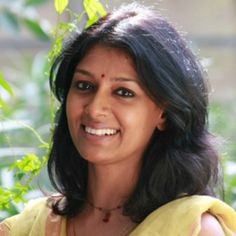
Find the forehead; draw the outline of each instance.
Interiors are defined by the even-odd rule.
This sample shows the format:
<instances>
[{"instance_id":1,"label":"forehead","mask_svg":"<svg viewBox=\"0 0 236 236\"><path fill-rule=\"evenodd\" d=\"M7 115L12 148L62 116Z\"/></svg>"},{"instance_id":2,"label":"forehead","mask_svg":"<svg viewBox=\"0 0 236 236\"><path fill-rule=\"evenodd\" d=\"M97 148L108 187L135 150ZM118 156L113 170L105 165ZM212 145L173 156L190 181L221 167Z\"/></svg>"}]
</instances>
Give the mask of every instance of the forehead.
<instances>
[{"instance_id":1,"label":"forehead","mask_svg":"<svg viewBox=\"0 0 236 236\"><path fill-rule=\"evenodd\" d=\"M96 44L89 48L76 67L77 70L78 68L82 69L99 71L102 73L109 73L107 72L115 73L119 72L120 73L122 72L130 74L136 77L137 77L137 75L133 60L129 54L124 50L119 48L107 46L102 44Z\"/></svg>"},{"instance_id":2,"label":"forehead","mask_svg":"<svg viewBox=\"0 0 236 236\"><path fill-rule=\"evenodd\" d=\"M122 48L116 47L111 46L100 43L97 43L91 46L86 50L79 63L85 59L89 58L90 59L93 57L102 57L109 56L116 57L120 58L120 59L130 63L133 67L134 65L133 60L129 53L123 49Z\"/></svg>"}]
</instances>

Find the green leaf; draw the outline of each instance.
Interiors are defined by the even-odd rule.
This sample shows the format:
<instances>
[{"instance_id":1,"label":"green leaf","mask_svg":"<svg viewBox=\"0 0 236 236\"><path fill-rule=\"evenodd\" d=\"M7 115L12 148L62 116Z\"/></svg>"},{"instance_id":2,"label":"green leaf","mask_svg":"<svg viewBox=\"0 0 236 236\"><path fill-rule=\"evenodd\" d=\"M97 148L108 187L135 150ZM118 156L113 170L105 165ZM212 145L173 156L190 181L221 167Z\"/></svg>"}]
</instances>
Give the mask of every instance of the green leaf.
<instances>
[{"instance_id":1,"label":"green leaf","mask_svg":"<svg viewBox=\"0 0 236 236\"><path fill-rule=\"evenodd\" d=\"M14 177L18 180L20 181L25 175L25 173L23 172L18 172L20 173L16 173Z\"/></svg>"},{"instance_id":2,"label":"green leaf","mask_svg":"<svg viewBox=\"0 0 236 236\"><path fill-rule=\"evenodd\" d=\"M86 26L85 26L86 28L93 24L94 23L101 17L105 16L107 13L102 4L99 0L84 0L83 2L84 8L88 16L88 20Z\"/></svg>"},{"instance_id":3,"label":"green leaf","mask_svg":"<svg viewBox=\"0 0 236 236\"><path fill-rule=\"evenodd\" d=\"M87 28L96 22L99 18L100 17L95 16L94 17L88 20L86 24L85 28Z\"/></svg>"},{"instance_id":4,"label":"green leaf","mask_svg":"<svg viewBox=\"0 0 236 236\"><path fill-rule=\"evenodd\" d=\"M9 94L13 96L14 95L13 91L10 86L3 78L2 72L0 70L0 86L2 86Z\"/></svg>"},{"instance_id":5,"label":"green leaf","mask_svg":"<svg viewBox=\"0 0 236 236\"><path fill-rule=\"evenodd\" d=\"M15 33L18 32L20 27L19 26L18 20L16 16L11 12L6 9L2 13L1 11L0 21L1 25L7 30L13 32L11 33Z\"/></svg>"},{"instance_id":6,"label":"green leaf","mask_svg":"<svg viewBox=\"0 0 236 236\"><path fill-rule=\"evenodd\" d=\"M40 5L45 3L49 0L25 0L24 3L26 6L31 6Z\"/></svg>"},{"instance_id":7,"label":"green leaf","mask_svg":"<svg viewBox=\"0 0 236 236\"><path fill-rule=\"evenodd\" d=\"M37 37L42 40L47 41L51 40L50 39L49 35L44 30L41 26L39 22L37 20L27 19L29 18L26 18L22 19L22 21L27 28Z\"/></svg>"},{"instance_id":8,"label":"green leaf","mask_svg":"<svg viewBox=\"0 0 236 236\"><path fill-rule=\"evenodd\" d=\"M62 14L66 8L69 2L68 0L54 0L54 3L56 11L57 12L60 14Z\"/></svg>"},{"instance_id":9,"label":"green leaf","mask_svg":"<svg viewBox=\"0 0 236 236\"><path fill-rule=\"evenodd\" d=\"M27 172L32 172L36 173L40 170L41 166L41 162L39 158L39 157L34 154L29 154L25 156L20 160L16 161L10 168L11 169L17 168L22 172L26 173Z\"/></svg>"}]
</instances>

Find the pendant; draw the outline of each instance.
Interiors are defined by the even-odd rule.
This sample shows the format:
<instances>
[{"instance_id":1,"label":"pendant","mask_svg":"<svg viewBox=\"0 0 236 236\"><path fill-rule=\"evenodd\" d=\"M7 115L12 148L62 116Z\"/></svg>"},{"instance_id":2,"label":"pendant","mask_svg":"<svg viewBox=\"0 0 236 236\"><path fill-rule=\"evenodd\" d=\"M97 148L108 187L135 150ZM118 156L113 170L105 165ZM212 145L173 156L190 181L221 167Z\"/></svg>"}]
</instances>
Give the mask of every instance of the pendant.
<instances>
[{"instance_id":1,"label":"pendant","mask_svg":"<svg viewBox=\"0 0 236 236\"><path fill-rule=\"evenodd\" d=\"M103 222L107 223L107 221L108 223L111 215L111 213L112 212L108 211L104 213L106 214L105 215L103 219Z\"/></svg>"}]
</instances>

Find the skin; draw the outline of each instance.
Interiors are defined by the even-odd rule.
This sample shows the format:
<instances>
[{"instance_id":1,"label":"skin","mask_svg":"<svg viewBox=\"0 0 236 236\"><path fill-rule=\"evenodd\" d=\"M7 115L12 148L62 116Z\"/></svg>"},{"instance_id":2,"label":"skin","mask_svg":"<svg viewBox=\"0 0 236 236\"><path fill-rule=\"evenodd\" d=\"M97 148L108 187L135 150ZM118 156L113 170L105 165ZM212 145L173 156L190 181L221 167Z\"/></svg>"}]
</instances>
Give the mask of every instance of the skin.
<instances>
[{"instance_id":1,"label":"skin","mask_svg":"<svg viewBox=\"0 0 236 236\"><path fill-rule=\"evenodd\" d=\"M107 208L114 208L114 206L122 205L132 192L137 181L144 151L148 144L155 129L164 130L165 119L163 115L163 109L158 106L149 98L140 85L139 80L131 59L126 53L119 49L111 48L100 45L96 45L88 51L88 52L76 68L68 95L67 99L66 110L69 128L72 139L75 146L83 158L89 162L88 199L96 206ZM72 234L74 230L79 235L92 235L95 231L97 236L102 235L118 235L125 230L131 230L136 226L129 218L121 214L121 210L117 210L113 212L109 224L104 224L101 219L103 217L103 213L87 205L81 213L68 224L68 235ZM221 232L211 231L212 226L220 226L213 216L208 214L202 217L202 227L200 236L206 236L211 235L222 236ZM87 133L85 127L95 130L102 129L110 129L117 132L113 135L103 136ZM76 229L72 229L72 225L76 225Z\"/></svg>"},{"instance_id":2,"label":"skin","mask_svg":"<svg viewBox=\"0 0 236 236\"><path fill-rule=\"evenodd\" d=\"M156 127L161 125L164 121L163 115L163 110L156 105L145 93L141 87L136 72L133 67L131 59L121 50L107 47L97 46L91 49L77 67L67 99L67 114L70 132L75 146L83 157L90 162L100 165L111 164L132 159L135 161L140 160L145 149ZM104 136L91 135L84 132L84 126L90 127L94 129L114 129L119 131L116 135Z\"/></svg>"},{"instance_id":3,"label":"skin","mask_svg":"<svg viewBox=\"0 0 236 236\"><path fill-rule=\"evenodd\" d=\"M218 221L215 217L208 213L204 213L202 216L201 221L201 230L199 234L199 236L225 236L225 235L222 228L221 227Z\"/></svg>"}]
</instances>

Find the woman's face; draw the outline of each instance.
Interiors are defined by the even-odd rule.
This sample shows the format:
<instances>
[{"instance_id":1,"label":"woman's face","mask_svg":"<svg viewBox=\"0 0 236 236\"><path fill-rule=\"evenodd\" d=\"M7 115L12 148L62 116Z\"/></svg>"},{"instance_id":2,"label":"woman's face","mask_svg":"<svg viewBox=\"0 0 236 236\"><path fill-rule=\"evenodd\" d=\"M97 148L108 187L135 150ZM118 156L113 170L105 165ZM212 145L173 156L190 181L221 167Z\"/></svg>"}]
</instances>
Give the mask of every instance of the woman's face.
<instances>
[{"instance_id":1,"label":"woman's face","mask_svg":"<svg viewBox=\"0 0 236 236\"><path fill-rule=\"evenodd\" d=\"M163 110L156 105L146 94L141 87L139 80L131 59L126 53L119 49L107 47L100 45L94 45L87 53L77 66L72 80L67 99L66 110L69 128L72 139L75 146L82 157L90 162L100 164L113 164L119 162L135 161L140 160L156 127L162 129L164 123Z\"/></svg>"}]
</instances>

